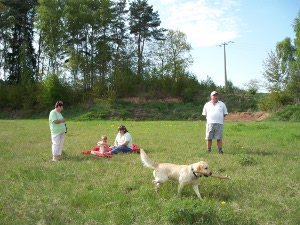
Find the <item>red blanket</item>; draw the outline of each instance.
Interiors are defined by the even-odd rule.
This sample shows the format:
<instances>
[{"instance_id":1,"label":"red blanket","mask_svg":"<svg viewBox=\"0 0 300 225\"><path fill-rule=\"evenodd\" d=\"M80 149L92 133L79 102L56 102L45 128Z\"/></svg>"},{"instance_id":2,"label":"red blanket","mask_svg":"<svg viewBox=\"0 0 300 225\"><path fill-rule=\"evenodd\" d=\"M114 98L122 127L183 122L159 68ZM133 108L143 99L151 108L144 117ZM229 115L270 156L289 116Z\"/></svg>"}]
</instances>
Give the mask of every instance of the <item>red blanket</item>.
<instances>
[{"instance_id":1,"label":"red blanket","mask_svg":"<svg viewBox=\"0 0 300 225\"><path fill-rule=\"evenodd\" d=\"M139 152L140 148L138 148L136 144L132 144L132 152ZM106 157L111 157L111 155L104 155L99 152L99 153L94 154L97 156ZM91 154L91 152L92 150L86 150L81 153L83 154ZM94 151L99 151L100 149L100 147L95 147L93 150ZM112 149L113 148L108 148L108 152L110 152Z\"/></svg>"}]
</instances>

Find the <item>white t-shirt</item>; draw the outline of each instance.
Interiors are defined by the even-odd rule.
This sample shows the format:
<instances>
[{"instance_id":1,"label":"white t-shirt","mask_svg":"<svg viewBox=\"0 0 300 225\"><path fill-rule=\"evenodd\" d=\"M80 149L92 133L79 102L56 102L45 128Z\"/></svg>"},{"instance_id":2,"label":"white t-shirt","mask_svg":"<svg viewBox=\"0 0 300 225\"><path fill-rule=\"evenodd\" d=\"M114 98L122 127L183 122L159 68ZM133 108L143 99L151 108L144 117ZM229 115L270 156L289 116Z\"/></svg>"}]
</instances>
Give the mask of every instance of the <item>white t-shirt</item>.
<instances>
[{"instance_id":1,"label":"white t-shirt","mask_svg":"<svg viewBox=\"0 0 300 225\"><path fill-rule=\"evenodd\" d=\"M214 123L223 124L224 119L224 115L227 115L228 113L226 106L223 102L219 100L215 105L212 102L212 101L206 103L204 106L203 110L202 115L206 116L207 121L208 125L210 123Z\"/></svg>"},{"instance_id":2,"label":"white t-shirt","mask_svg":"<svg viewBox=\"0 0 300 225\"><path fill-rule=\"evenodd\" d=\"M116 139L115 139L118 145L119 147L119 145L125 143L123 142L127 141L129 142L127 146L128 148L132 149L132 138L130 134L128 133L130 132L127 132L123 135L122 135L119 133L117 134Z\"/></svg>"}]
</instances>

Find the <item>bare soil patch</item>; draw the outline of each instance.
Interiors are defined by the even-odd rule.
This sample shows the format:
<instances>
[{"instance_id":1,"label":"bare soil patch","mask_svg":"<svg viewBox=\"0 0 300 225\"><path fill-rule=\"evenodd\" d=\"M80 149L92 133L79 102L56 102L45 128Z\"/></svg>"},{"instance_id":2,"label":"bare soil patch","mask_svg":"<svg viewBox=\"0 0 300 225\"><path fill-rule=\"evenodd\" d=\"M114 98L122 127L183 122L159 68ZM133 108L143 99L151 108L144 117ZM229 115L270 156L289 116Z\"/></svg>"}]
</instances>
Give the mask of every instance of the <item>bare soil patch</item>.
<instances>
[{"instance_id":1,"label":"bare soil patch","mask_svg":"<svg viewBox=\"0 0 300 225\"><path fill-rule=\"evenodd\" d=\"M270 117L270 113L266 112L265 112L259 111L261 112L240 112L230 113L225 117L225 121L260 121L266 119L269 115Z\"/></svg>"},{"instance_id":2,"label":"bare soil patch","mask_svg":"<svg viewBox=\"0 0 300 225\"><path fill-rule=\"evenodd\" d=\"M230 113L225 117L225 121L260 121L266 119L269 115L270 117L270 113L261 111L259 112L238 112ZM169 98L159 99L155 98L135 97L130 97L126 98L121 99L129 102L139 103L146 102L168 102L183 103L182 99L178 98ZM144 112L140 110L136 110L135 115L135 117L139 118L143 117L146 112Z\"/></svg>"},{"instance_id":3,"label":"bare soil patch","mask_svg":"<svg viewBox=\"0 0 300 225\"><path fill-rule=\"evenodd\" d=\"M170 98L172 97L168 98L161 99L153 98L137 97L128 97L126 98L122 98L122 100L130 102L138 103L147 102L172 102L179 103L183 102L182 99L178 98Z\"/></svg>"}]
</instances>

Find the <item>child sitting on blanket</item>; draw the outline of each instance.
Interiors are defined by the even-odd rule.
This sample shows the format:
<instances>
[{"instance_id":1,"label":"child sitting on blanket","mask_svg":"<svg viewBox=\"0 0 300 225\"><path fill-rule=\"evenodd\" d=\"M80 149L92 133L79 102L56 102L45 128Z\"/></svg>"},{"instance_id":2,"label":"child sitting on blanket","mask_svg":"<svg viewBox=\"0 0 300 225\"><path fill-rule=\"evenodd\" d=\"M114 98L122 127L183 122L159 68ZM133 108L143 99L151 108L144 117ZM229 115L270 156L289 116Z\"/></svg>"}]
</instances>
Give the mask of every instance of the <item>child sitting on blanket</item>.
<instances>
[{"instance_id":1,"label":"child sitting on blanket","mask_svg":"<svg viewBox=\"0 0 300 225\"><path fill-rule=\"evenodd\" d=\"M99 152L97 151L91 151L91 154L95 154L99 153L105 155L108 153L108 145L107 136L103 135L101 139L102 140L98 142L97 145L98 147L99 145Z\"/></svg>"}]
</instances>

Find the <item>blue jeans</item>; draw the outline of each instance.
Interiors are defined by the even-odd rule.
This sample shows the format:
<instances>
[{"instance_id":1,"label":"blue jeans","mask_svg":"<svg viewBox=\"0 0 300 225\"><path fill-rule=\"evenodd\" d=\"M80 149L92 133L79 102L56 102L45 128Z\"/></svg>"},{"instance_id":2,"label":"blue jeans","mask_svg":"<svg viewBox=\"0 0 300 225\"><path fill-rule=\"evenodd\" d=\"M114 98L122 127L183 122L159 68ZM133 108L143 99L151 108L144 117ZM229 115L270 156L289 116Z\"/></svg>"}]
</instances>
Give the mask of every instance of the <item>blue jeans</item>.
<instances>
[{"instance_id":1,"label":"blue jeans","mask_svg":"<svg viewBox=\"0 0 300 225\"><path fill-rule=\"evenodd\" d=\"M128 148L130 147L124 146L119 146L110 151L112 154L118 154L120 152L124 153L131 152L132 152L132 149Z\"/></svg>"}]
</instances>

